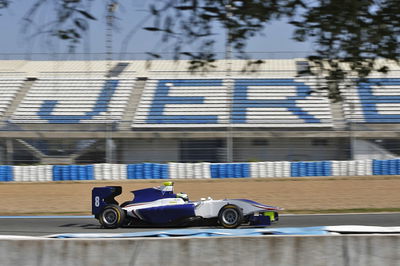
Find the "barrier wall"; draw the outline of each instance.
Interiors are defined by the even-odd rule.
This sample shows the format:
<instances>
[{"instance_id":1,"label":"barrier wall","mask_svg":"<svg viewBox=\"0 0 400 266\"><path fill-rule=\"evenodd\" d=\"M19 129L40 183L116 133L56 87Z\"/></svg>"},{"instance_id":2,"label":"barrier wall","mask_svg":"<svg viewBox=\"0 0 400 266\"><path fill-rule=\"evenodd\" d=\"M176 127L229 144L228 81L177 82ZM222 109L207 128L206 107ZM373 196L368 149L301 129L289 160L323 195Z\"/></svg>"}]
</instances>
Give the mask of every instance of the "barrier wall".
<instances>
[{"instance_id":1,"label":"barrier wall","mask_svg":"<svg viewBox=\"0 0 400 266\"><path fill-rule=\"evenodd\" d=\"M12 166L6 165L0 166L0 182L14 181L23 182L57 181L78 180L114 180L137 179L197 179L220 178L272 178L289 177L326 176L359 176L382 175L400 175L400 159L393 159L391 160L364 160L342 161L298 162L279 161L275 162L231 163L176 163L160 164L156 163L122 164L67 165Z\"/></svg>"},{"instance_id":2,"label":"barrier wall","mask_svg":"<svg viewBox=\"0 0 400 266\"><path fill-rule=\"evenodd\" d=\"M337 235L335 236L264 236L252 237L170 238L101 239L46 239L0 240L0 254L2 266L26 265L37 266L50 266L61 265L66 266L89 265L183 265L252 265L256 266L271 265L279 266L296 265L353 265L374 266L378 265L393 266L400 265L400 235Z\"/></svg>"},{"instance_id":3,"label":"barrier wall","mask_svg":"<svg viewBox=\"0 0 400 266\"><path fill-rule=\"evenodd\" d=\"M56 181L69 180L92 180L94 179L94 175L93 171L94 167L93 165L55 165L53 166L52 167L52 180Z\"/></svg>"},{"instance_id":4,"label":"barrier wall","mask_svg":"<svg viewBox=\"0 0 400 266\"><path fill-rule=\"evenodd\" d=\"M4 165L2 166L0 166L0 181L13 181L13 171L12 166Z\"/></svg>"}]
</instances>

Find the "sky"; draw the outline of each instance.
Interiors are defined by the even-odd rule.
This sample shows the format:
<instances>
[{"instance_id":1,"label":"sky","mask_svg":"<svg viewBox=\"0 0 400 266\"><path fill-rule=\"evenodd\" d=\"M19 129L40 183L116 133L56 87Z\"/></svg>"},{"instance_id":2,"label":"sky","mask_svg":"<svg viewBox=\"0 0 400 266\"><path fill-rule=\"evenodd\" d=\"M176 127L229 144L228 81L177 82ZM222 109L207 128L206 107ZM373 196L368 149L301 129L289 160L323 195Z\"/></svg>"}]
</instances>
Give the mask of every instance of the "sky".
<instances>
[{"instance_id":1,"label":"sky","mask_svg":"<svg viewBox=\"0 0 400 266\"><path fill-rule=\"evenodd\" d=\"M45 34L35 35L37 29L42 29L45 24L54 18L53 6L49 5L40 11L34 21L34 27L29 28L30 32L24 33L23 30L27 28L22 19L34 2L33 0L14 0L8 9L1 10L0 25L0 59L8 58L14 54L30 54L43 53L48 55L58 53L69 53L65 42L52 38ZM114 56L126 56L126 53L131 53L127 59L143 59L146 52L171 52L170 47L165 47L160 41L160 34L144 31L141 27L152 26L152 19L146 20L149 0L134 0L130 1L122 1L123 5L118 8L119 15L116 21L116 28L113 32L113 39L112 44ZM267 26L263 33L264 36L257 36L249 40L246 51L251 54L255 52L252 57L271 58L285 58L300 57L313 50L311 42L299 43L291 39L293 27L282 20L282 22L274 22ZM90 23L90 29L82 42L76 48L75 53L106 53L106 34L104 1L95 0L90 8L92 14L96 16L97 20ZM225 49L225 33L222 31L217 33L217 43L215 51L223 53ZM131 30L136 32L129 38Z\"/></svg>"}]
</instances>

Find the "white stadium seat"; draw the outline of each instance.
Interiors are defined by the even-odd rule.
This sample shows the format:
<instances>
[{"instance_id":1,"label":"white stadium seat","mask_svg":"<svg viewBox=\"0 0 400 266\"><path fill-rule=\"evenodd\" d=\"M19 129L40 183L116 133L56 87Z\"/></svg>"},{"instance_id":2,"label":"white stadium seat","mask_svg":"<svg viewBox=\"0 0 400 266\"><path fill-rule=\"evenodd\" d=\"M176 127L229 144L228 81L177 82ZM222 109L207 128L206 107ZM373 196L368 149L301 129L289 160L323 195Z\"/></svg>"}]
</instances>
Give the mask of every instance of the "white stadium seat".
<instances>
[{"instance_id":1,"label":"white stadium seat","mask_svg":"<svg viewBox=\"0 0 400 266\"><path fill-rule=\"evenodd\" d=\"M108 80L104 78L93 79L89 78L41 78L36 80L31 88L19 105L12 118L12 122L17 123L71 123L75 124L82 123L108 123L110 116L114 120L120 120L126 107L130 95L133 89L135 79L112 79ZM111 93L108 89L112 89Z\"/></svg>"},{"instance_id":2,"label":"white stadium seat","mask_svg":"<svg viewBox=\"0 0 400 266\"><path fill-rule=\"evenodd\" d=\"M14 99L18 92L20 90L24 83L24 77L18 78L10 78L0 77L0 116L3 116L5 112L10 105L13 99Z\"/></svg>"}]
</instances>

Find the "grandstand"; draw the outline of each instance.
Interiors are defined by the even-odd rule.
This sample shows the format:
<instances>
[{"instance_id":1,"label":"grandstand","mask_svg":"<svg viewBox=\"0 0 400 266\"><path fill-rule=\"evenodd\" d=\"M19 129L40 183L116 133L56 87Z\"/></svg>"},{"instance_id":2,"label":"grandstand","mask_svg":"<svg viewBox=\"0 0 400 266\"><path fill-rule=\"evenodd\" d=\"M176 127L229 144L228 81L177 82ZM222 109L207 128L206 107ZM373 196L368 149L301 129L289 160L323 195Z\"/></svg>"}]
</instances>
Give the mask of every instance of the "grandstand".
<instances>
[{"instance_id":1,"label":"grandstand","mask_svg":"<svg viewBox=\"0 0 400 266\"><path fill-rule=\"evenodd\" d=\"M256 161L273 161L371 159L386 159L398 157L400 144L397 133L400 123L400 68L392 63L388 74L373 73L371 77L357 87L343 88L344 101L337 103L331 101L318 88L324 85L323 78L303 75L301 69L308 63L303 59L280 60L266 60L256 71L242 72L247 62L243 60L231 60L231 71L226 72L227 60L218 60L210 71L188 72L188 62L163 60L149 62L145 61L19 61L8 60L0 61L0 161L4 164L42 163L55 164L105 162L106 143L110 144L113 163L158 162L227 162L228 144L232 140L233 162Z\"/></svg>"}]
</instances>

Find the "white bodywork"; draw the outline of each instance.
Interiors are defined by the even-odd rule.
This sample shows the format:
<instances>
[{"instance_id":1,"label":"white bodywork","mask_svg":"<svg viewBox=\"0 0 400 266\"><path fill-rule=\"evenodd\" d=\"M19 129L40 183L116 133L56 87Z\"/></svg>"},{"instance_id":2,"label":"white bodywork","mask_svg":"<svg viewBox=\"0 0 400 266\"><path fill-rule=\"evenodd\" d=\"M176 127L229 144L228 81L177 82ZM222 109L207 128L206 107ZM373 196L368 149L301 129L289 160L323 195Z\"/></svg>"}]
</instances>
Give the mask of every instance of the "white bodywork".
<instances>
[{"instance_id":1,"label":"white bodywork","mask_svg":"<svg viewBox=\"0 0 400 266\"><path fill-rule=\"evenodd\" d=\"M232 204L237 206L241 209L244 216L254 213L259 212L264 212L269 210L266 207L252 203L247 201L236 199L213 200L210 197L209 199L196 202L196 206L195 210L196 216L200 216L204 218L210 218L217 217L219 212L222 207L228 204Z\"/></svg>"},{"instance_id":2,"label":"white bodywork","mask_svg":"<svg viewBox=\"0 0 400 266\"><path fill-rule=\"evenodd\" d=\"M219 212L224 205L231 204L238 206L241 209L244 216L254 213L260 212L271 211L268 207L259 205L255 203L237 199L214 200L210 198L198 201L192 202L186 202L180 198L165 198L150 202L130 204L122 208L126 210L128 215L132 217L143 219L137 211L141 209L170 205L177 205L194 204L195 208L195 216L199 216L205 218L213 218L218 217Z\"/></svg>"}]
</instances>

